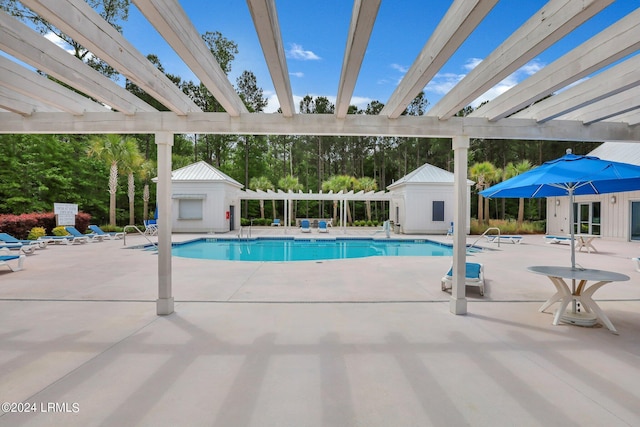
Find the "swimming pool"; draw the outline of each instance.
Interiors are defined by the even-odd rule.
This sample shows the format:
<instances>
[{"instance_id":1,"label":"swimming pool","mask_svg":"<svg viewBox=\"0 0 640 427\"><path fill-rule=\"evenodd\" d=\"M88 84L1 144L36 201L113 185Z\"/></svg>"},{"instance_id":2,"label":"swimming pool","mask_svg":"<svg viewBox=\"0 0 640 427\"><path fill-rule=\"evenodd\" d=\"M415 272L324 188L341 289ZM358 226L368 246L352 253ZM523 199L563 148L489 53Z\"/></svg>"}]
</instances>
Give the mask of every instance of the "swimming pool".
<instances>
[{"instance_id":1,"label":"swimming pool","mask_svg":"<svg viewBox=\"0 0 640 427\"><path fill-rule=\"evenodd\" d=\"M205 238L197 240L173 245L172 254L179 257L220 260L257 261L295 261L358 258L377 256L452 256L452 246L427 240L367 239L296 239L279 239L267 238L245 239L220 239Z\"/></svg>"}]
</instances>

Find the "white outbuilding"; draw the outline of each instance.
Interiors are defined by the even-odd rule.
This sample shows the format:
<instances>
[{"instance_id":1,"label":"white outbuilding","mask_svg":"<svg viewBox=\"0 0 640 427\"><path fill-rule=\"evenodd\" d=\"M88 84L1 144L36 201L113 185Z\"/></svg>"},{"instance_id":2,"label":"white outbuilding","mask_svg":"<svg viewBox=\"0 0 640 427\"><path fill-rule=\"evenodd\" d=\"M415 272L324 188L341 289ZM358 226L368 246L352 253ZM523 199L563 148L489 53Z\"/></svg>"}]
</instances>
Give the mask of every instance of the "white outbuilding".
<instances>
[{"instance_id":1,"label":"white outbuilding","mask_svg":"<svg viewBox=\"0 0 640 427\"><path fill-rule=\"evenodd\" d=\"M227 232L238 229L240 225L240 196L243 185L204 161L200 161L171 172L171 206L172 232L213 233Z\"/></svg>"},{"instance_id":2,"label":"white outbuilding","mask_svg":"<svg viewBox=\"0 0 640 427\"><path fill-rule=\"evenodd\" d=\"M455 218L454 205L454 174L427 163L386 187L391 193L390 217L403 234L446 234ZM466 219L466 233L470 233L470 194L473 181L467 180L466 203L467 211L465 215Z\"/></svg>"}]
</instances>

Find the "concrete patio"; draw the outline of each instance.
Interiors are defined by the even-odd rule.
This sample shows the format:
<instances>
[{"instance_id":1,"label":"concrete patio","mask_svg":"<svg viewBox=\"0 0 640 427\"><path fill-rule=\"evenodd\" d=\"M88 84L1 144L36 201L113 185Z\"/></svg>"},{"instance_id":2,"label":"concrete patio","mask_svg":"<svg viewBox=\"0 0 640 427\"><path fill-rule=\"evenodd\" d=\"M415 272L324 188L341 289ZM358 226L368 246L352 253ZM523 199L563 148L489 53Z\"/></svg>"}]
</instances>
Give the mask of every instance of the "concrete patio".
<instances>
[{"instance_id":1,"label":"concrete patio","mask_svg":"<svg viewBox=\"0 0 640 427\"><path fill-rule=\"evenodd\" d=\"M552 326L552 313L538 313L539 306L555 292L550 280L526 271L529 265L568 265L569 246L548 244L539 236L525 236L521 244L477 242L488 249L472 257L485 264L486 294L481 298L476 288L467 288L468 315L456 316L449 312L449 294L440 290L440 278L450 265L450 258L378 258L286 263L233 262L172 258L175 314L156 317L157 255L130 246L145 243L141 237L127 236L127 248L121 240L70 246L52 246L27 257L23 272L0 271L0 392L3 402L28 402L33 413L2 413L0 425L15 426L424 426L429 425L520 426L581 425L632 426L640 424L640 275L629 258L640 255L638 243L597 240L598 253L577 253L577 263L585 267L616 271L630 276L632 280L605 285L594 297L619 331L616 336L604 327ZM283 235L283 229L253 229L253 235ZM354 228L348 234L371 235L372 230ZM174 235L174 242L200 236ZM329 237L343 235L339 228L330 229ZM428 236L434 240L447 241L444 236Z\"/></svg>"}]
</instances>

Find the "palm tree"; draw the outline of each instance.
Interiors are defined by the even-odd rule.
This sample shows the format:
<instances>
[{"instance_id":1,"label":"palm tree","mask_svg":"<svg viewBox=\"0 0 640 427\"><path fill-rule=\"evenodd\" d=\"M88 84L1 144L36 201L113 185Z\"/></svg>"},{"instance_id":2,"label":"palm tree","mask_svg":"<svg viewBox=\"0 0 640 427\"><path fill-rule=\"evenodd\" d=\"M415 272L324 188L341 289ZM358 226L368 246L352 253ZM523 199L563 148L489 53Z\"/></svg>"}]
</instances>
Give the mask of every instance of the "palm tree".
<instances>
[{"instance_id":1,"label":"palm tree","mask_svg":"<svg viewBox=\"0 0 640 427\"><path fill-rule=\"evenodd\" d=\"M250 189L255 190L273 190L274 188L273 184L269 178L265 176L258 177L252 177L249 183ZM259 199L260 206L261 219L265 219L264 208L264 199ZM274 220L275 218L275 200L273 200L273 206Z\"/></svg>"},{"instance_id":2,"label":"palm tree","mask_svg":"<svg viewBox=\"0 0 640 427\"><path fill-rule=\"evenodd\" d=\"M291 175L287 175L286 177L282 178L278 181L278 187L286 191L290 190L295 192L303 189L303 186L299 182L298 178ZM289 200L289 211L291 214L291 218L295 218L295 213L292 208L292 202L293 201Z\"/></svg>"},{"instance_id":3,"label":"palm tree","mask_svg":"<svg viewBox=\"0 0 640 427\"><path fill-rule=\"evenodd\" d=\"M322 182L322 190L327 192L332 190L335 194L341 191L345 192L354 189L355 185L357 181L354 177L347 175L333 175L326 181ZM333 204L334 208L333 217L337 224L337 210L338 200L334 200ZM352 222L350 208L347 201L347 221L348 223Z\"/></svg>"},{"instance_id":4,"label":"palm tree","mask_svg":"<svg viewBox=\"0 0 640 427\"><path fill-rule=\"evenodd\" d=\"M130 155L126 152L134 146L137 148L134 139L113 134L99 136L92 139L90 148L87 153L89 156L96 157L104 161L108 165L110 170L109 177L109 187L108 191L110 195L109 212L109 222L111 226L116 226L116 201L118 174L118 166Z\"/></svg>"},{"instance_id":5,"label":"palm tree","mask_svg":"<svg viewBox=\"0 0 640 427\"><path fill-rule=\"evenodd\" d=\"M469 170L470 179L476 181L476 186L479 192L489 187L491 183L497 181L496 167L491 163L487 161L480 163L474 163ZM485 216L483 210L483 197L478 193L478 221L479 225L483 225Z\"/></svg>"},{"instance_id":6,"label":"palm tree","mask_svg":"<svg viewBox=\"0 0 640 427\"><path fill-rule=\"evenodd\" d=\"M376 191L378 187L376 182L373 178L367 177L362 177L357 181L356 188L358 190L362 190L365 192ZM367 220L371 222L371 203L369 199L365 201Z\"/></svg>"},{"instance_id":7,"label":"palm tree","mask_svg":"<svg viewBox=\"0 0 640 427\"><path fill-rule=\"evenodd\" d=\"M143 180L144 184L143 191L143 220L148 220L148 213L150 197L150 192L149 183L152 178L157 175L157 172L155 164L152 160L148 159L143 162L140 167L139 172L139 177Z\"/></svg>"},{"instance_id":8,"label":"palm tree","mask_svg":"<svg viewBox=\"0 0 640 427\"><path fill-rule=\"evenodd\" d=\"M528 160L523 160L517 164L511 163L513 162L508 163L505 169L504 178L505 180L516 176L528 171L532 168L532 163ZM524 198L519 198L519 203L517 223L519 228L522 224L524 219Z\"/></svg>"},{"instance_id":9,"label":"palm tree","mask_svg":"<svg viewBox=\"0 0 640 427\"><path fill-rule=\"evenodd\" d=\"M128 180L128 190L129 212L129 225L135 225L135 182L134 175L139 173L144 160L143 156L139 152L136 141L133 139L127 139L125 142L126 145L125 150L125 157L122 163L122 171L127 174Z\"/></svg>"}]
</instances>

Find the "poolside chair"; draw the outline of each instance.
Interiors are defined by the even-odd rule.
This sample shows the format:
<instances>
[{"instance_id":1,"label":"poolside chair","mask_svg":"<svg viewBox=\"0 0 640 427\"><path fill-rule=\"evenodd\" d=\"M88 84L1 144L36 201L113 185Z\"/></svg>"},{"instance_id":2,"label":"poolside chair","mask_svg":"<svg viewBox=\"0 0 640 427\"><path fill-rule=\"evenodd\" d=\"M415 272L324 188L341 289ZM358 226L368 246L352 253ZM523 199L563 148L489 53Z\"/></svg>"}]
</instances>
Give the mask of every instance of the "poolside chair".
<instances>
[{"instance_id":1,"label":"poolside chair","mask_svg":"<svg viewBox=\"0 0 640 427\"><path fill-rule=\"evenodd\" d=\"M19 251L25 254L31 254L39 247L36 245L31 245L33 244L26 245L19 242L17 243L0 243L0 249L13 250Z\"/></svg>"},{"instance_id":2,"label":"poolside chair","mask_svg":"<svg viewBox=\"0 0 640 427\"><path fill-rule=\"evenodd\" d=\"M450 222L450 226L448 230L447 231L446 237L450 237L453 238L454 228L454 223L452 222Z\"/></svg>"},{"instance_id":3,"label":"poolside chair","mask_svg":"<svg viewBox=\"0 0 640 427\"><path fill-rule=\"evenodd\" d=\"M66 231L73 237L76 238L80 238L84 237L85 238L90 242L101 242L104 240L104 236L99 235L94 233L86 234L82 233L73 226L65 226Z\"/></svg>"},{"instance_id":4,"label":"poolside chair","mask_svg":"<svg viewBox=\"0 0 640 427\"><path fill-rule=\"evenodd\" d=\"M305 219L303 219L302 221L301 219L301 224L300 229L301 227L301 232L305 233L309 233L311 231L310 226L309 220Z\"/></svg>"},{"instance_id":5,"label":"poolside chair","mask_svg":"<svg viewBox=\"0 0 640 427\"><path fill-rule=\"evenodd\" d=\"M279 226L281 225L280 220L279 218L275 218L271 224L271 226Z\"/></svg>"},{"instance_id":6,"label":"poolside chair","mask_svg":"<svg viewBox=\"0 0 640 427\"><path fill-rule=\"evenodd\" d=\"M484 277L483 273L484 267L482 263L474 263L466 262L465 286L475 286L479 287L480 296L484 296ZM444 291L452 287L453 279L453 274L452 270L453 266L451 267L445 276L441 280L442 291Z\"/></svg>"},{"instance_id":7,"label":"poolside chair","mask_svg":"<svg viewBox=\"0 0 640 427\"><path fill-rule=\"evenodd\" d=\"M522 242L523 237L519 235L485 235L486 240L491 243L508 242L514 244L518 244Z\"/></svg>"},{"instance_id":8,"label":"poolside chair","mask_svg":"<svg viewBox=\"0 0 640 427\"><path fill-rule=\"evenodd\" d=\"M144 234L147 235L151 236L155 236L158 234L158 230L157 221L154 219L150 219L148 220L144 220L145 231Z\"/></svg>"},{"instance_id":9,"label":"poolside chair","mask_svg":"<svg viewBox=\"0 0 640 427\"><path fill-rule=\"evenodd\" d=\"M570 244L571 242L571 237L549 235L543 237L545 238L546 243L553 244Z\"/></svg>"},{"instance_id":10,"label":"poolside chair","mask_svg":"<svg viewBox=\"0 0 640 427\"><path fill-rule=\"evenodd\" d=\"M634 262L636 271L640 272L640 257L635 257L631 259Z\"/></svg>"},{"instance_id":11,"label":"poolside chair","mask_svg":"<svg viewBox=\"0 0 640 427\"><path fill-rule=\"evenodd\" d=\"M328 232L327 225L326 221L322 220L321 219L318 223L318 232L321 233L326 233Z\"/></svg>"},{"instance_id":12,"label":"poolside chair","mask_svg":"<svg viewBox=\"0 0 640 427\"><path fill-rule=\"evenodd\" d=\"M36 240L26 240L18 239L11 235L7 233L0 233L0 244L20 243L23 245L36 246L36 248L45 248L49 241L47 240L38 241Z\"/></svg>"},{"instance_id":13,"label":"poolside chair","mask_svg":"<svg viewBox=\"0 0 640 427\"><path fill-rule=\"evenodd\" d=\"M4 248L5 249L0 249L0 266L6 266L13 271L19 271L23 269L23 263L25 258L24 254L17 255L11 254L8 249ZM17 266L13 266L13 261L17 261ZM11 264L8 262L12 262Z\"/></svg>"},{"instance_id":14,"label":"poolside chair","mask_svg":"<svg viewBox=\"0 0 640 427\"><path fill-rule=\"evenodd\" d=\"M104 239L114 240L117 239L122 239L124 236L124 232L106 232L101 229L98 225L89 225L89 228L97 235L103 236Z\"/></svg>"}]
</instances>

